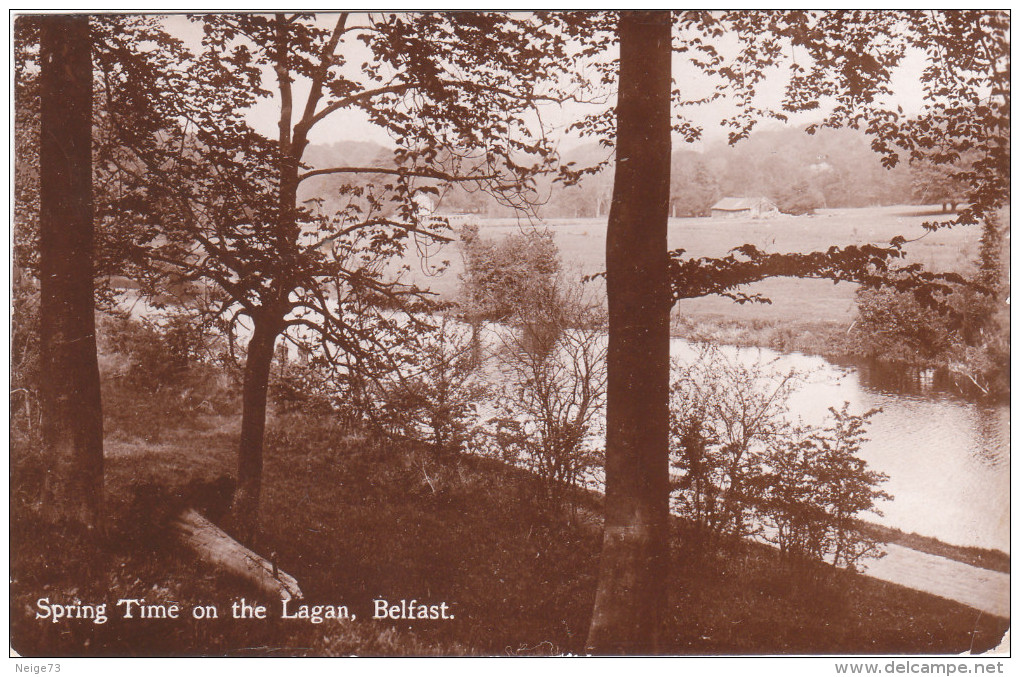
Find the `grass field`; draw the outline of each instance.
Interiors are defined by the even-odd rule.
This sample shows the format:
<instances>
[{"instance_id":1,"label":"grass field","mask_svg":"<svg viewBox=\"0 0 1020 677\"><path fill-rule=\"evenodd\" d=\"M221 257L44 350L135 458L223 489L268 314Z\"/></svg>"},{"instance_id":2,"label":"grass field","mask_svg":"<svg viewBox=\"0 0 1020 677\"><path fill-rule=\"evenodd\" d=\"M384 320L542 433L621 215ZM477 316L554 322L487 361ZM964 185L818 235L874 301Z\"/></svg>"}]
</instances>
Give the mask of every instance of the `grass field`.
<instances>
[{"instance_id":1,"label":"grass field","mask_svg":"<svg viewBox=\"0 0 1020 677\"><path fill-rule=\"evenodd\" d=\"M918 262L934 270L969 270L977 259L980 231L974 228L947 229L927 234L921 226L922 222L946 218L933 206L900 206L820 210L816 216L782 216L771 219L735 219L689 218L669 220L669 248L682 248L691 256L722 256L734 247L748 242L768 252L806 252L826 249L830 246L871 243L885 244L896 235L917 240L906 245L907 262ZM526 229L547 227L553 232L565 265L584 273L604 271L606 218L598 219L556 219L541 223L503 219L483 219L478 223L482 236L496 238ZM445 295L454 294L462 267L459 250L452 244L438 258L451 260L450 270L438 277L427 276L411 261L415 280ZM767 282L763 290L774 291L774 301L791 296L821 297L820 287L797 288L788 281ZM812 309L819 319L842 319L840 309L832 309L820 299L807 305L789 305L789 312L797 315ZM849 285L841 287L822 282L836 291L829 298L850 299ZM715 307L704 307L692 312L718 312ZM731 308L734 304L722 299L719 308Z\"/></svg>"},{"instance_id":2,"label":"grass field","mask_svg":"<svg viewBox=\"0 0 1020 677\"><path fill-rule=\"evenodd\" d=\"M682 248L691 256L722 256L735 247L748 242L767 252L806 252L824 250L833 245L886 244L898 234L908 239L906 263L920 263L930 270L972 272L979 250L980 230L974 227L925 232L922 222L946 219L937 206L900 206L820 210L817 215L793 217L785 214L773 219L734 219L690 218L669 220L669 248ZM756 345L784 351L793 350L823 354L843 354L846 330L854 320L854 283L834 284L828 281L774 278L749 286L746 291L769 297L771 304L740 304L715 296L683 300L674 307L674 336L737 345ZM496 239L531 228L549 228L554 234L565 267L579 275L604 271L606 219L557 219L542 223L491 218L478 222L482 236ZM411 280L451 300L456 297L463 263L458 244L451 244L435 258L450 261L450 267L440 275L426 275L418 260L408 262L412 269Z\"/></svg>"}]
</instances>

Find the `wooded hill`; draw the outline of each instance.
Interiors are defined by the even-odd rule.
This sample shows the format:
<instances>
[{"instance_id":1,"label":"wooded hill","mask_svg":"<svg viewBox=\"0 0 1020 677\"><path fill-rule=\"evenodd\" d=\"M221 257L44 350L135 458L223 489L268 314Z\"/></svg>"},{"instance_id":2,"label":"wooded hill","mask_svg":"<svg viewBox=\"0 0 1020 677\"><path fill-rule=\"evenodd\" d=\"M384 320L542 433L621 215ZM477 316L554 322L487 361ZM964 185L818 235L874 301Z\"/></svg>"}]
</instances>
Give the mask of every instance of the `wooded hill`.
<instances>
[{"instance_id":1,"label":"wooded hill","mask_svg":"<svg viewBox=\"0 0 1020 677\"><path fill-rule=\"evenodd\" d=\"M671 217L708 216L713 203L726 196L764 196L773 199L783 212L798 214L821 208L880 206L915 201L934 202L942 198L918 184L924 180L922 171L903 163L890 170L884 168L863 132L845 129L820 129L813 135L800 128L771 127L761 130L733 147L723 142L711 144L701 151L691 150L689 146L675 144L672 156ZM583 178L578 185L567 187L547 177L540 178L538 215L544 218L576 218L606 216L612 189L612 151L592 142L565 151L562 158L580 168L611 161L596 174ZM370 165L390 158L390 151L376 143L357 141L340 141L327 145L310 145L306 156L311 166ZM454 186L437 198L437 211L444 214L463 213L507 217L515 213L484 193ZM306 199L319 198L330 203L344 179L334 176L318 177L308 183Z\"/></svg>"}]
</instances>

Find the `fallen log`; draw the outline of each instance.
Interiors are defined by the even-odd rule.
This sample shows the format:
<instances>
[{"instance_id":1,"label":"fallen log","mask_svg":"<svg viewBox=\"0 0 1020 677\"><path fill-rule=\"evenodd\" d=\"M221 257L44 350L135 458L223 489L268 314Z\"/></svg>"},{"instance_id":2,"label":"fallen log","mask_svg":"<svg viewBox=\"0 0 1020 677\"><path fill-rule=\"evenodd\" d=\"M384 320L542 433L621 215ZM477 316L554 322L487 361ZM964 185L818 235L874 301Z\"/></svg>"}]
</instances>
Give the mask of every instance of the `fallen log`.
<instances>
[{"instance_id":1,"label":"fallen log","mask_svg":"<svg viewBox=\"0 0 1020 677\"><path fill-rule=\"evenodd\" d=\"M296 580L269 561L239 543L193 508L185 508L169 521L169 529L178 540L205 562L251 582L267 595L287 600L300 600L303 596Z\"/></svg>"}]
</instances>

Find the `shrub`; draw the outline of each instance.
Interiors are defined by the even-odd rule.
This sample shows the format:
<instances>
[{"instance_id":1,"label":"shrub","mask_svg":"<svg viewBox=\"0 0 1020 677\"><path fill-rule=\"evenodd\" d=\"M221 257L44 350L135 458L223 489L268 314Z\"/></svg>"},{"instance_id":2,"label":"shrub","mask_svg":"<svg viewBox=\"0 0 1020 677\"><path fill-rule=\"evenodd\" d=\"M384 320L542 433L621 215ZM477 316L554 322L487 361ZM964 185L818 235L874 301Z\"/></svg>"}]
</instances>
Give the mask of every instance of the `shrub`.
<instances>
[{"instance_id":1,"label":"shrub","mask_svg":"<svg viewBox=\"0 0 1020 677\"><path fill-rule=\"evenodd\" d=\"M287 414L301 412L311 415L329 416L346 421L351 417L339 415L345 403L349 401L343 379L331 377L329 369L321 360L310 359L306 360L279 360L279 364L271 373L269 393L272 400L280 413Z\"/></svg>"},{"instance_id":2,"label":"shrub","mask_svg":"<svg viewBox=\"0 0 1020 677\"><path fill-rule=\"evenodd\" d=\"M757 510L762 520L772 527L765 532L767 539L779 546L782 555L789 560L826 560L834 565L852 568L865 556L880 556L877 542L859 530L858 514L869 511L881 516L876 506L877 501L892 499L890 495L876 488L888 479L886 475L868 469L866 462L858 457L868 419L876 412L854 415L849 413L849 404L845 403L841 409L830 408L832 423L805 435L798 442L780 447L770 459L770 466L763 480L763 495Z\"/></svg>"},{"instance_id":3,"label":"shrub","mask_svg":"<svg viewBox=\"0 0 1020 677\"><path fill-rule=\"evenodd\" d=\"M924 363L947 357L955 341L955 330L951 325L948 317L932 309L923 307L911 292L899 292L888 288L870 289L863 287L856 292L857 315L854 332L860 350L869 356L912 363Z\"/></svg>"},{"instance_id":4,"label":"shrub","mask_svg":"<svg viewBox=\"0 0 1020 677\"><path fill-rule=\"evenodd\" d=\"M605 356L607 348L602 307L579 284L569 284L561 275L556 286L543 296L533 297L528 305L518 309L519 326L501 331L503 345L500 368L505 380L498 406L501 415L491 422L496 426L492 434L502 458L528 468L546 480L550 500L554 503L560 499L564 488L581 485L594 469L602 465L604 451L597 441L600 437L606 390Z\"/></svg>"},{"instance_id":5,"label":"shrub","mask_svg":"<svg viewBox=\"0 0 1020 677\"><path fill-rule=\"evenodd\" d=\"M789 437L790 429L784 417L788 410L787 400L801 378L796 372L778 373L767 364L745 364L725 356L718 348L707 345L690 365L675 364L671 391L672 424L671 428L672 464L676 471L674 504L679 514L689 521L696 537L711 551L723 537L743 538L758 531L750 513L759 497L762 476L769 457Z\"/></svg>"},{"instance_id":6,"label":"shrub","mask_svg":"<svg viewBox=\"0 0 1020 677\"><path fill-rule=\"evenodd\" d=\"M444 316L433 330L423 332L418 336L408 372L395 371L382 387L380 421L390 435L424 444L435 454L441 455L462 450L472 435L478 418L477 404L486 391L476 371L471 329Z\"/></svg>"},{"instance_id":7,"label":"shrub","mask_svg":"<svg viewBox=\"0 0 1020 677\"><path fill-rule=\"evenodd\" d=\"M498 241L482 238L477 226L465 226L462 235L462 249L464 253L465 271L462 277L461 305L466 315L474 321L512 321L522 308L532 303L535 298L547 296L556 285L556 278L561 269L558 249L550 231L527 230L521 233L511 234Z\"/></svg>"},{"instance_id":8,"label":"shrub","mask_svg":"<svg viewBox=\"0 0 1020 677\"><path fill-rule=\"evenodd\" d=\"M725 357L719 349L707 346L690 366L677 365L672 390L672 462L674 469L675 508L688 521L691 538L705 554L714 552L724 540L757 536L778 546L786 562L797 564L820 560L851 569L862 557L879 555L877 544L859 529L859 514L869 511L879 514L876 503L892 497L878 488L888 477L869 469L858 453L863 443L866 424L875 411L853 416L845 403L841 410L831 409L832 421L819 428L807 428L790 423L788 399L803 377L795 372L777 372L765 364L743 364Z\"/></svg>"},{"instance_id":9,"label":"shrub","mask_svg":"<svg viewBox=\"0 0 1020 677\"><path fill-rule=\"evenodd\" d=\"M210 356L215 345L215 334L207 327L188 321L187 316L178 314L152 319L135 320L124 312L99 315L99 335L100 365L103 378L103 410L108 429L154 441L173 424L196 413L215 414L234 413L238 398L237 378L226 363L221 363Z\"/></svg>"},{"instance_id":10,"label":"shrub","mask_svg":"<svg viewBox=\"0 0 1020 677\"><path fill-rule=\"evenodd\" d=\"M899 362L916 367L941 369L953 376L958 388L965 393L1004 399L1009 393L1009 291L1007 226L1001 225L999 217L990 217L984 223L976 272L968 285L958 285L939 291L934 299L942 304L936 309L920 303L913 293L886 288L874 289L861 288L856 294L857 312L852 335L856 350L868 357L884 361Z\"/></svg>"},{"instance_id":11,"label":"shrub","mask_svg":"<svg viewBox=\"0 0 1020 677\"><path fill-rule=\"evenodd\" d=\"M134 387L147 392L156 392L165 386L178 383L190 367L208 358L215 337L210 327L185 311L175 311L147 318L135 319L125 312L104 313L99 319L100 352L108 356L115 353L126 360L117 375L125 379Z\"/></svg>"}]
</instances>

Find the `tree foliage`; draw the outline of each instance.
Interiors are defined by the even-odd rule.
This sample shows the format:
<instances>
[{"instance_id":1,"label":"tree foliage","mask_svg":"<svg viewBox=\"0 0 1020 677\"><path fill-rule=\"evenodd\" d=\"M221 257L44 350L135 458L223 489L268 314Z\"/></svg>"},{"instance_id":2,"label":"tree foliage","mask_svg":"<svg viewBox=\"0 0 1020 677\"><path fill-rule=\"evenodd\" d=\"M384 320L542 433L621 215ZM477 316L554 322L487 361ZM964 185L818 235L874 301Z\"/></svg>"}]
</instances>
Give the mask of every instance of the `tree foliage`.
<instances>
[{"instance_id":1,"label":"tree foliage","mask_svg":"<svg viewBox=\"0 0 1020 677\"><path fill-rule=\"evenodd\" d=\"M960 200L969 204L950 221L927 223L928 228L980 223L1003 204L1009 193L1009 15L997 11L905 12L859 10L844 12L810 11L737 11L727 12L689 11L674 14L674 50L705 80L700 89L675 82L673 129L689 140L699 139L704 130L684 114L690 105L724 99L736 107L736 113L720 121L733 145L747 138L762 120L788 121L793 114L816 111L822 120L806 128L811 134L828 127L863 131L887 168L904 160L937 166L956 166L954 177L968 188ZM764 270L760 254L696 260L684 259L682 249L673 252L674 297L681 298L728 290L764 276L785 275L851 280L874 286L893 276L899 289L911 284L918 290L920 303L927 305L954 280L930 276L909 265L897 273L893 264L902 256L902 237L887 243L869 245L867 251L854 247L800 255L775 253ZM923 55L924 65L920 80L925 97L917 114L906 114L896 102L890 87L894 72L909 56ZM611 116L595 114L574 126L610 145L614 122ZM614 37L600 16L588 28L601 36L584 52L594 58ZM790 75L780 83L781 97L758 96L777 84L768 79L778 72ZM614 61L606 54L598 69L606 82L613 82ZM699 98L691 92L709 91Z\"/></svg>"},{"instance_id":2,"label":"tree foliage","mask_svg":"<svg viewBox=\"0 0 1020 677\"><path fill-rule=\"evenodd\" d=\"M726 358L718 348L706 347L690 364L675 364L671 392L671 445L672 465L681 474L676 483L676 507L680 515L689 520L695 540L708 550L717 547L723 538L742 538L758 533L760 527L751 520L769 458L787 442L791 431L784 416L788 411L788 398L804 378L795 372L778 372L769 364L746 365L731 358Z\"/></svg>"},{"instance_id":3,"label":"tree foliage","mask_svg":"<svg viewBox=\"0 0 1020 677\"><path fill-rule=\"evenodd\" d=\"M936 164L926 159L918 159L912 165L912 188L914 200L922 204L941 204L944 212L955 211L957 206L963 199L967 192L966 184L957 177L961 172L955 166L947 164Z\"/></svg>"},{"instance_id":4,"label":"tree foliage","mask_svg":"<svg viewBox=\"0 0 1020 677\"><path fill-rule=\"evenodd\" d=\"M834 282L855 282L872 288L885 287L911 292L919 302L926 306L945 311L950 309L945 297L961 285L968 285L968 281L958 273L928 272L917 262L899 267L891 265L904 256L903 246L907 241L899 236L886 246L870 245L833 246L824 251L805 253L767 253L750 244L734 248L727 256L718 258L708 257L685 259L683 248L670 252L670 269L674 301L714 294L730 298L739 303L753 302L770 303L765 297L740 291L741 287L770 277L786 277L828 279Z\"/></svg>"},{"instance_id":5,"label":"tree foliage","mask_svg":"<svg viewBox=\"0 0 1020 677\"><path fill-rule=\"evenodd\" d=\"M740 104L740 112L724 121L734 140L745 137L759 120L769 118L785 121L791 113L819 109L825 114L820 126L864 129L891 166L903 156L915 159L925 157L938 164L952 163L967 151L976 150L982 159L967 174L972 206L956 220L960 223L974 223L1002 203L1008 185L1009 69L1009 16L1002 11L900 12L862 10L846 12L691 12L679 20L681 35L693 35L678 47L707 75L717 80L716 94L733 96ZM920 80L925 95L920 114L907 116L893 101L890 87L893 71L912 50L924 54L925 64ZM781 67L791 73L779 105L767 106L754 99L770 68ZM725 35L737 36L741 46L732 60L715 41Z\"/></svg>"},{"instance_id":6,"label":"tree foliage","mask_svg":"<svg viewBox=\"0 0 1020 677\"><path fill-rule=\"evenodd\" d=\"M673 154L670 175L670 194L671 216L675 217L688 216L707 216L711 214L711 207L723 195L716 179L703 159L695 153L679 151Z\"/></svg>"},{"instance_id":7,"label":"tree foliage","mask_svg":"<svg viewBox=\"0 0 1020 677\"><path fill-rule=\"evenodd\" d=\"M771 118L786 122L793 113L820 111L823 121L808 128L845 127L865 130L889 167L906 158L926 157L938 163L953 162L962 151L977 147L979 158L969 176L968 208L959 213L954 223L977 223L1007 200L1009 179L1009 18L1006 12L750 11L692 11L675 13L673 52L711 81L706 89L689 86L687 79L665 84L673 101L672 130L690 142L701 137L702 129L685 114L684 106L727 97L738 109L721 123L734 143L747 136L760 120ZM772 276L816 277L914 288L921 302L944 308L946 286L962 280L921 270L915 263L896 269L905 239L898 237L887 245L836 248L805 254L764 253L746 244L723 258L685 259L682 249L670 254L670 292L660 288L654 275L645 280L643 300L619 315L620 327L640 326L651 331L649 308L660 302L716 293L744 302L765 299L740 291L742 285ZM620 101L615 110L589 116L572 127L611 146L615 130L622 140L633 122L623 94L639 76L625 68L623 30L616 32L615 17L602 15L586 26L583 54L597 61L594 68L606 85L619 85ZM604 565L591 633L624 644L638 621L628 612L629 604L656 618L663 603L643 588L609 602L610 576L625 574L644 583L641 572L659 567L655 552L633 552L630 564ZM635 380L645 373L641 366L616 359L612 351L614 267L624 263L611 243L607 247L607 284L610 291L609 427L611 436L618 421L628 422L628 404L613 397L615 379ZM919 114L908 116L894 102L890 85L894 70L910 51L924 54L925 67L920 79L926 96ZM642 502L641 489L635 484L607 493L606 559L610 550L611 525L616 514ZM657 456L638 461L610 439L607 449L607 470L624 461L647 466L646 493L661 480ZM642 192L639 179L625 186L619 172L631 158L618 145L615 202L627 199L617 191ZM658 393L646 399L645 425L658 431L657 408L668 396ZM788 75L777 104L757 95L775 87L767 78L777 71ZM659 66L650 49L640 55L645 73ZM645 181L651 185L661 180L658 165L645 166ZM618 39L622 47L619 61L608 47ZM639 227L636 223L623 230L635 238ZM642 269L643 263L628 260L629 269ZM647 241L644 246L658 250L658 242ZM585 172L572 167L572 177Z\"/></svg>"},{"instance_id":8,"label":"tree foliage","mask_svg":"<svg viewBox=\"0 0 1020 677\"><path fill-rule=\"evenodd\" d=\"M900 362L918 368L937 368L950 371L961 391L1000 399L1009 393L1009 342L1008 275L1003 263L1008 253L1003 234L1005 226L1000 215L986 220L983 229L979 260L975 262L974 271L966 276L970 284L953 288L944 295L942 306L921 303L913 292L896 288L860 289L856 293L857 314L851 333L856 350L868 357Z\"/></svg>"},{"instance_id":9,"label":"tree foliage","mask_svg":"<svg viewBox=\"0 0 1020 677\"><path fill-rule=\"evenodd\" d=\"M154 41L180 62L158 89L169 109L160 126L144 127L121 151L130 157L114 159L128 196L144 195L136 210L122 203L109 227L127 232L150 291L197 281L216 290L210 310L227 318L230 330L248 334L237 515L243 531L251 534L259 492L267 383L275 341L318 342L331 358L358 353L358 367L378 373L393 367L393 354L422 323L403 314L399 322L390 309L418 310L424 291L400 282L389 263L413 247L425 250L448 239L440 222L422 217L421 199L452 183L471 184L514 206L528 203L528 183L546 167L553 152L534 115L535 101L556 99L560 94L548 85L566 61L565 42L538 16L479 13L433 13L318 16L280 13L204 15L193 19L203 29L202 45L194 54L157 35ZM390 135L396 145L389 162L311 168L303 159L313 129L342 112L362 114ZM302 182L326 176L342 177L331 213L298 198ZM272 139L253 127L246 117L251 108L271 95L278 108L278 134Z\"/></svg>"},{"instance_id":10,"label":"tree foliage","mask_svg":"<svg viewBox=\"0 0 1020 677\"><path fill-rule=\"evenodd\" d=\"M764 537L778 546L783 557L795 564L811 561L827 561L833 565L852 569L865 557L879 557L883 555L877 543L862 531L858 519L862 513L882 514L877 507L878 501L891 500L892 496L878 488L889 477L870 469L858 454L863 443L867 422L876 411L856 415L849 413L849 402L840 409L830 408L831 423L777 448L770 457L768 470L762 476L760 497L755 507L758 515L765 525Z\"/></svg>"},{"instance_id":11,"label":"tree foliage","mask_svg":"<svg viewBox=\"0 0 1020 677\"><path fill-rule=\"evenodd\" d=\"M482 237L477 225L467 224L461 232L461 240L465 271L462 276L462 306L464 313L477 321L519 321L523 318L520 310L536 306L536 299L549 298L555 291L557 276L562 268L558 250L551 231L527 228L518 233L511 233L498 240Z\"/></svg>"},{"instance_id":12,"label":"tree foliage","mask_svg":"<svg viewBox=\"0 0 1020 677\"><path fill-rule=\"evenodd\" d=\"M473 357L471 329L444 315L436 327L423 333L416 342L413 368L407 374L396 370L380 386L380 410L377 416L377 424L397 438L421 444L437 457L465 450L474 434L478 419L478 405L488 391Z\"/></svg>"},{"instance_id":13,"label":"tree foliage","mask_svg":"<svg viewBox=\"0 0 1020 677\"><path fill-rule=\"evenodd\" d=\"M866 131L887 167L896 165L904 154L909 159L940 165L956 163L964 154L978 158L955 176L969 187L965 199L970 203L951 224L973 224L993 215L1008 195L1009 157L1008 16L1001 12L742 12L686 13L679 21L680 35L686 37L677 48L716 83L715 97L728 96L739 104L739 113L721 122L730 129L731 143L746 137L761 119L788 120L789 114L818 109L825 105L823 122L808 128L849 127ZM887 245L866 250L850 247L803 255L774 255L767 258L779 276L792 269L795 276L846 279L851 272L856 281L875 286L894 276L898 287L914 284L920 302L942 308L934 294L945 291L944 283L961 281L922 273L913 265L894 272L887 263L902 256L902 238L896 238ZM911 49L925 54L925 67L921 79L926 98L921 113L909 117L890 103L892 73ZM736 286L766 261L761 256L746 250L747 259L687 261L674 268L674 285L680 288L699 274L728 276L733 283L715 289ZM766 107L756 99L767 72L779 66L791 73L779 105ZM726 53L717 40L733 35L741 44L735 55ZM948 225L928 223L928 229Z\"/></svg>"}]
</instances>

